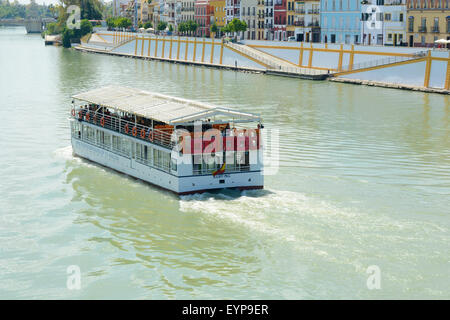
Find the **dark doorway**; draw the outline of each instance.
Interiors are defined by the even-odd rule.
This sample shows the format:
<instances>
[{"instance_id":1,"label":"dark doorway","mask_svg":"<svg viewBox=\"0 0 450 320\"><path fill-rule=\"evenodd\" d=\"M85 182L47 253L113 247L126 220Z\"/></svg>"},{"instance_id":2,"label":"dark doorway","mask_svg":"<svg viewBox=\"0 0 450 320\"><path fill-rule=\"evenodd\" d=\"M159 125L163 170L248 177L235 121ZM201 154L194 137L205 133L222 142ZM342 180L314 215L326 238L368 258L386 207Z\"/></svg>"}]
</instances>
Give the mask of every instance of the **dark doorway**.
<instances>
[{"instance_id":1,"label":"dark doorway","mask_svg":"<svg viewBox=\"0 0 450 320\"><path fill-rule=\"evenodd\" d=\"M411 35L409 37L409 46L412 47L414 46L414 37L415 36Z\"/></svg>"}]
</instances>

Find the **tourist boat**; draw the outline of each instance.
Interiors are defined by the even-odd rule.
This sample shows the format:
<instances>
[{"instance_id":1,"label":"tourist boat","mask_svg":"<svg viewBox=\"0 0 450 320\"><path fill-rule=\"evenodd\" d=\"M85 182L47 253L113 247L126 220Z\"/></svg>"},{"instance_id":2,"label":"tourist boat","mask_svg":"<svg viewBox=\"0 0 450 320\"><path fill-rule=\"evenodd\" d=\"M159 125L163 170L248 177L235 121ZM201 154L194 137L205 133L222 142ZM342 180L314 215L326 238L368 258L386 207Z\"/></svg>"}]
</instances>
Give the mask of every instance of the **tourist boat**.
<instances>
[{"instance_id":1,"label":"tourist boat","mask_svg":"<svg viewBox=\"0 0 450 320\"><path fill-rule=\"evenodd\" d=\"M70 123L71 123L71 141L74 154L126 174L181 195L226 188L241 189L263 189L263 156L261 139L262 119L257 115L190 100L183 99L127 87L109 86L73 95Z\"/></svg>"}]
</instances>

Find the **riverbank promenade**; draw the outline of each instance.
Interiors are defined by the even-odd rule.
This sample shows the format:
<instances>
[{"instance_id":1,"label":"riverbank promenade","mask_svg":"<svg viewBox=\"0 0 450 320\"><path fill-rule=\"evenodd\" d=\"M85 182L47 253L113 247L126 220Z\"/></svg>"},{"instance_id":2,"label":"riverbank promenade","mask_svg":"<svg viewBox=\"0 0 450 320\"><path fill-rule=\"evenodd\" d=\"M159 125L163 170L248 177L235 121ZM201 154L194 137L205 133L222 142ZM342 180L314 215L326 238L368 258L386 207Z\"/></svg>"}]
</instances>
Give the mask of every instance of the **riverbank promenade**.
<instances>
[{"instance_id":1,"label":"riverbank promenade","mask_svg":"<svg viewBox=\"0 0 450 320\"><path fill-rule=\"evenodd\" d=\"M137 58L160 60L170 62L269 74L273 75L294 77L312 80L328 80L393 88L450 94L450 53L446 50L435 50L418 48L369 46L337 45L314 43L244 40L238 43L227 42L221 39L169 36L160 36L152 34L100 31L84 39L76 49L88 52L93 52Z\"/></svg>"}]
</instances>

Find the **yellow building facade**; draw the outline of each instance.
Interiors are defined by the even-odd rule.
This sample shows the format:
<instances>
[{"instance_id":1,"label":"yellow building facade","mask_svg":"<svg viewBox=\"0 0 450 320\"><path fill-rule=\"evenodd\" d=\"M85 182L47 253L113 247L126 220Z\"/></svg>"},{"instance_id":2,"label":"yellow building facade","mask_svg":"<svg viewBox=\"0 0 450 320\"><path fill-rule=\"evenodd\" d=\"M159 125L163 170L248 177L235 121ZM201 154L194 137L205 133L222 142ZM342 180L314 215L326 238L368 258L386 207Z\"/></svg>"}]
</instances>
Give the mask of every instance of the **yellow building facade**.
<instances>
[{"instance_id":1,"label":"yellow building facade","mask_svg":"<svg viewBox=\"0 0 450 320\"><path fill-rule=\"evenodd\" d=\"M432 47L436 45L435 41L441 39L450 40L450 0L407 0L407 38L408 46L413 47Z\"/></svg>"},{"instance_id":2,"label":"yellow building facade","mask_svg":"<svg viewBox=\"0 0 450 320\"><path fill-rule=\"evenodd\" d=\"M226 1L224 0L210 0L210 5L212 9L213 15L213 20L210 24L214 23L220 28L224 27L226 24Z\"/></svg>"}]
</instances>

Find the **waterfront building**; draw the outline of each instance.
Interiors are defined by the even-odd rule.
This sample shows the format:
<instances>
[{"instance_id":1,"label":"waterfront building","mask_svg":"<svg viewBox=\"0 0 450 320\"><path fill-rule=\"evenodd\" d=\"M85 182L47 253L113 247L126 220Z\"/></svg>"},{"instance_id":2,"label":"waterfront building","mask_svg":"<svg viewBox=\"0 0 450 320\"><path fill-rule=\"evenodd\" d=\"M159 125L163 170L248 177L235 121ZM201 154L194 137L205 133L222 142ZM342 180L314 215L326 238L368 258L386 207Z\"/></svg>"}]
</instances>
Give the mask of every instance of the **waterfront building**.
<instances>
[{"instance_id":1,"label":"waterfront building","mask_svg":"<svg viewBox=\"0 0 450 320\"><path fill-rule=\"evenodd\" d=\"M240 1L242 0L226 0L226 18L227 22L229 22L234 19L232 18L236 18L240 19Z\"/></svg>"},{"instance_id":2,"label":"waterfront building","mask_svg":"<svg viewBox=\"0 0 450 320\"><path fill-rule=\"evenodd\" d=\"M159 15L160 11L159 2L155 1L152 1L150 4L150 11L152 14L151 21L153 25L153 29L154 27L155 31L160 20Z\"/></svg>"},{"instance_id":3,"label":"waterfront building","mask_svg":"<svg viewBox=\"0 0 450 320\"><path fill-rule=\"evenodd\" d=\"M194 19L194 8L195 0L183 0L181 6L181 20L185 22L191 20L193 21Z\"/></svg>"},{"instance_id":4,"label":"waterfront building","mask_svg":"<svg viewBox=\"0 0 450 320\"><path fill-rule=\"evenodd\" d=\"M285 40L287 39L286 30L286 21L287 9L286 4L287 0L274 0L274 39L277 40Z\"/></svg>"},{"instance_id":5,"label":"waterfront building","mask_svg":"<svg viewBox=\"0 0 450 320\"><path fill-rule=\"evenodd\" d=\"M145 0L139 0L138 4L138 8L139 16L138 21L142 23L146 23L146 22L150 21L150 11L148 2Z\"/></svg>"},{"instance_id":6,"label":"waterfront building","mask_svg":"<svg viewBox=\"0 0 450 320\"><path fill-rule=\"evenodd\" d=\"M209 0L196 0L194 7L194 19L198 24L199 26L197 30L196 35L202 37L210 37L210 29L212 12Z\"/></svg>"},{"instance_id":7,"label":"waterfront building","mask_svg":"<svg viewBox=\"0 0 450 320\"><path fill-rule=\"evenodd\" d=\"M167 22L169 25L176 26L176 8L177 0L163 0L164 4L163 21Z\"/></svg>"},{"instance_id":8,"label":"waterfront building","mask_svg":"<svg viewBox=\"0 0 450 320\"><path fill-rule=\"evenodd\" d=\"M243 32L242 39L247 39L254 40L256 39L257 25L257 15L256 13L258 0L240 0L240 20L246 22L247 26L247 31Z\"/></svg>"},{"instance_id":9,"label":"waterfront building","mask_svg":"<svg viewBox=\"0 0 450 320\"><path fill-rule=\"evenodd\" d=\"M389 45L398 46L406 42L406 0L365 0L361 7L361 40L363 44L370 45Z\"/></svg>"},{"instance_id":10,"label":"waterfront building","mask_svg":"<svg viewBox=\"0 0 450 320\"><path fill-rule=\"evenodd\" d=\"M264 16L265 20L264 25L265 40L273 40L274 38L274 0L265 0L264 4L265 6L265 12Z\"/></svg>"},{"instance_id":11,"label":"waterfront building","mask_svg":"<svg viewBox=\"0 0 450 320\"><path fill-rule=\"evenodd\" d=\"M408 46L413 47L419 46L422 47L431 47L435 45L435 41L439 39L445 39L450 40L450 0L432 0L428 1L422 0L407 0L407 38ZM446 46L450 49L450 44Z\"/></svg>"},{"instance_id":12,"label":"waterfront building","mask_svg":"<svg viewBox=\"0 0 450 320\"><path fill-rule=\"evenodd\" d=\"M295 27L294 22L295 16L295 12L294 8L295 2L294 0L287 0L287 11L286 16L287 14L286 27L286 35L288 38L294 36L295 32Z\"/></svg>"},{"instance_id":13,"label":"waterfront building","mask_svg":"<svg viewBox=\"0 0 450 320\"><path fill-rule=\"evenodd\" d=\"M295 9L295 17L293 23L295 27L295 36L297 41L312 42L320 42L320 34L321 30L320 25L320 0L305 0L303 1L296 1L294 11Z\"/></svg>"},{"instance_id":14,"label":"waterfront building","mask_svg":"<svg viewBox=\"0 0 450 320\"><path fill-rule=\"evenodd\" d=\"M264 13L265 9L264 0L258 0L257 3L257 30L256 32L258 41L259 40L263 40L264 38Z\"/></svg>"},{"instance_id":15,"label":"waterfront building","mask_svg":"<svg viewBox=\"0 0 450 320\"><path fill-rule=\"evenodd\" d=\"M327 43L359 44L361 40L361 2L365 2L360 0L320 0L320 19L321 41Z\"/></svg>"},{"instance_id":16,"label":"waterfront building","mask_svg":"<svg viewBox=\"0 0 450 320\"><path fill-rule=\"evenodd\" d=\"M117 17L120 16L124 16L125 9L127 8L129 0L113 0L113 16Z\"/></svg>"},{"instance_id":17,"label":"waterfront building","mask_svg":"<svg viewBox=\"0 0 450 320\"><path fill-rule=\"evenodd\" d=\"M219 30L218 35L220 36L221 32L220 29L222 29L226 24L226 1L224 0L210 0L210 4L212 13L212 20L217 26Z\"/></svg>"}]
</instances>

